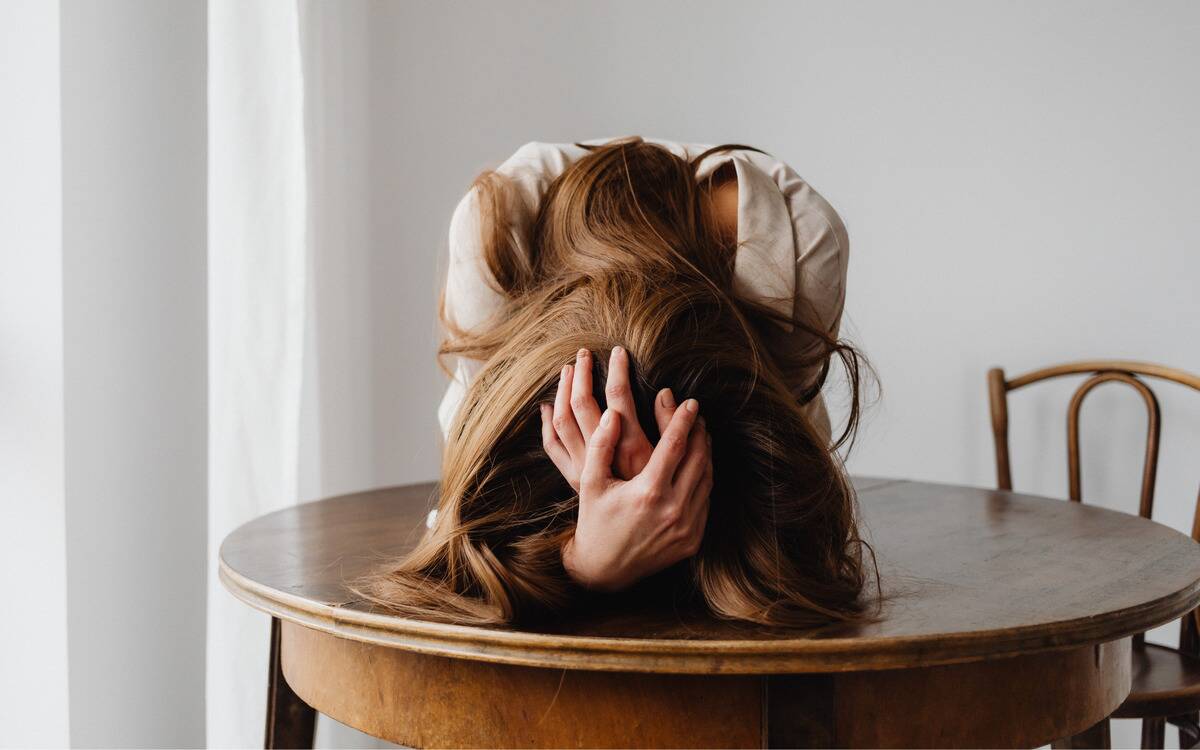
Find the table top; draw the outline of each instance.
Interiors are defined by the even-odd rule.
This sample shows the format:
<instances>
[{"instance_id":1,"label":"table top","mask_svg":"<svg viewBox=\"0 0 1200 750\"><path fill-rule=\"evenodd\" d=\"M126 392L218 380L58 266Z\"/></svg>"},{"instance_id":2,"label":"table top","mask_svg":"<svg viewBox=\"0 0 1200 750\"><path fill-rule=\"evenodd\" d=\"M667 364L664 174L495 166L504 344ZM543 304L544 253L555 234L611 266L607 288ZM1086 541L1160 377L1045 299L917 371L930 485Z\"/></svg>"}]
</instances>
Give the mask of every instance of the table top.
<instances>
[{"instance_id":1,"label":"table top","mask_svg":"<svg viewBox=\"0 0 1200 750\"><path fill-rule=\"evenodd\" d=\"M884 599L876 621L855 625L836 624L808 630L776 629L640 605L565 617L537 632L423 622L375 612L348 592L346 583L412 547L424 529L423 519L436 500L436 485L429 483L357 493L290 507L251 521L227 536L220 550L220 578L235 596L271 615L351 639L431 654L523 665L592 670L742 674L837 672L959 663L1113 641L1170 621L1200 604L1200 546L1182 533L1135 516L1067 501L986 489L881 478L855 478L861 510L860 531L877 552Z\"/></svg>"}]
</instances>

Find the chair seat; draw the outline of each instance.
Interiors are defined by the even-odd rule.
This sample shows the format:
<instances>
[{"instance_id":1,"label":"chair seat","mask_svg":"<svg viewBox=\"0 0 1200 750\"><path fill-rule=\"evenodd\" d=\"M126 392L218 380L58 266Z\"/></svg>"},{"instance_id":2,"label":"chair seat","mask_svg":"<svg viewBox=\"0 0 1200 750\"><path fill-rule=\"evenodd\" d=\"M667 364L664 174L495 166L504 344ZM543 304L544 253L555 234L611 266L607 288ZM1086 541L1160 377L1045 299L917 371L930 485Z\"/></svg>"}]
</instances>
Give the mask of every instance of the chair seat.
<instances>
[{"instance_id":1,"label":"chair seat","mask_svg":"<svg viewBox=\"0 0 1200 750\"><path fill-rule=\"evenodd\" d=\"M1113 718L1138 718L1175 716L1200 709L1200 658L1190 656L1172 648L1147 643L1133 648L1132 657L1131 692L1127 699L1113 714Z\"/></svg>"}]
</instances>

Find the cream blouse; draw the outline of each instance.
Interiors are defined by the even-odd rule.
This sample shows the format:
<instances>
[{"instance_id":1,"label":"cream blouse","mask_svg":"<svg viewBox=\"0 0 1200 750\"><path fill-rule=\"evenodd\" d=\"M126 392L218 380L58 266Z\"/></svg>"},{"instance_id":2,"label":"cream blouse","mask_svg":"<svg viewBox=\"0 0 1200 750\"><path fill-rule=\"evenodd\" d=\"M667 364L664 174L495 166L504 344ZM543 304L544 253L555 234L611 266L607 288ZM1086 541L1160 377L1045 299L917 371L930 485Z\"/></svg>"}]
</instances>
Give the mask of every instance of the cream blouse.
<instances>
[{"instance_id":1,"label":"cream blouse","mask_svg":"<svg viewBox=\"0 0 1200 750\"><path fill-rule=\"evenodd\" d=\"M697 179L704 179L723 163L733 161L738 184L737 229L738 248L734 269L734 293L772 307L795 320L805 300L832 334L837 335L844 304L848 249L847 229L834 209L788 165L767 155L747 150L735 150L710 155L698 166ZM444 297L445 313L452 323L466 331L482 324L502 306L503 298L488 282L489 272L482 257L477 190L471 189L456 206L449 229L449 264ZM521 147L495 170L511 180L530 215L534 214L551 181L589 151L573 144L530 142ZM454 375L437 411L442 431L446 434L469 385L484 363L458 356L452 360ZM802 349L811 344L811 336L785 323L767 345ZM689 159L710 148L706 145L677 143L645 137L644 141L661 145L680 157ZM831 425L822 399L818 396L807 407L828 441ZM514 236L516 247L528 253L528 237ZM582 143L602 144L614 139L602 138ZM798 396L807 385L800 382L794 387Z\"/></svg>"}]
</instances>

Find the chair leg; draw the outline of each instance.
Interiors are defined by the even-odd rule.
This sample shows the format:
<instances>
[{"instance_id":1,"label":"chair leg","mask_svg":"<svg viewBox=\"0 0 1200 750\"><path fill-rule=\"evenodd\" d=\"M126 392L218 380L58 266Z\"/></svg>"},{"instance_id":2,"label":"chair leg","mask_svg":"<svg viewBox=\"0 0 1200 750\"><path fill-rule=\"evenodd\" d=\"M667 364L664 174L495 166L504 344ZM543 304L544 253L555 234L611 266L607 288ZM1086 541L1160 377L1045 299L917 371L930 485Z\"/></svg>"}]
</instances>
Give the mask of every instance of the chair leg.
<instances>
[{"instance_id":1,"label":"chair leg","mask_svg":"<svg viewBox=\"0 0 1200 750\"><path fill-rule=\"evenodd\" d=\"M1200 715L1195 711L1190 713L1167 718L1167 722L1178 727L1180 747L1186 750L1196 747L1200 742Z\"/></svg>"},{"instance_id":2,"label":"chair leg","mask_svg":"<svg viewBox=\"0 0 1200 750\"><path fill-rule=\"evenodd\" d=\"M1103 750L1109 750L1111 746L1111 740L1109 719L1105 719L1075 735L1053 742L1051 747L1057 749L1099 748Z\"/></svg>"},{"instance_id":3,"label":"chair leg","mask_svg":"<svg viewBox=\"0 0 1200 750\"><path fill-rule=\"evenodd\" d=\"M1142 718L1141 747L1145 750L1163 750L1165 742L1165 734L1166 718Z\"/></svg>"},{"instance_id":4,"label":"chair leg","mask_svg":"<svg viewBox=\"0 0 1200 750\"><path fill-rule=\"evenodd\" d=\"M303 748L310 750L313 746L315 731L316 711L297 696L287 683L281 668L281 624L278 618L272 618L271 631L266 722L264 748L271 750L279 748Z\"/></svg>"}]
</instances>

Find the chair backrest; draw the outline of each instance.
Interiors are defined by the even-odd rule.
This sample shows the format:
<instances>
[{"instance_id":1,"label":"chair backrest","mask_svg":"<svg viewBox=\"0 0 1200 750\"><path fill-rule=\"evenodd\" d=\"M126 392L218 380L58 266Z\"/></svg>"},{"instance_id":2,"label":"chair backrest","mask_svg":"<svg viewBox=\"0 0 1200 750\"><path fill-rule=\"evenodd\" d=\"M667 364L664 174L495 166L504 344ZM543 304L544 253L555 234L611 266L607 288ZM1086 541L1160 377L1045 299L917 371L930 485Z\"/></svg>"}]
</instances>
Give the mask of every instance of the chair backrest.
<instances>
[{"instance_id":1,"label":"chair backrest","mask_svg":"<svg viewBox=\"0 0 1200 750\"><path fill-rule=\"evenodd\" d=\"M1200 377L1184 371L1154 364L1130 361L1107 361L1100 360L1061 364L1037 370L1008 380L1000 367L988 371L989 398L995 449L998 489L1012 490L1012 482L1008 436L1008 393L1031 384L1063 376L1083 374L1090 375L1073 393L1067 412L1069 499L1076 502L1082 502L1079 415L1084 399L1095 387L1108 382L1123 383L1137 391L1147 407L1148 425L1138 515L1148 519L1152 516L1161 426L1161 414L1158 399L1143 378L1156 378L1182 384L1200 392ZM1200 608L1184 617L1180 647L1190 653L1200 653ZM1192 538L1200 542L1200 492L1193 519Z\"/></svg>"}]
</instances>

